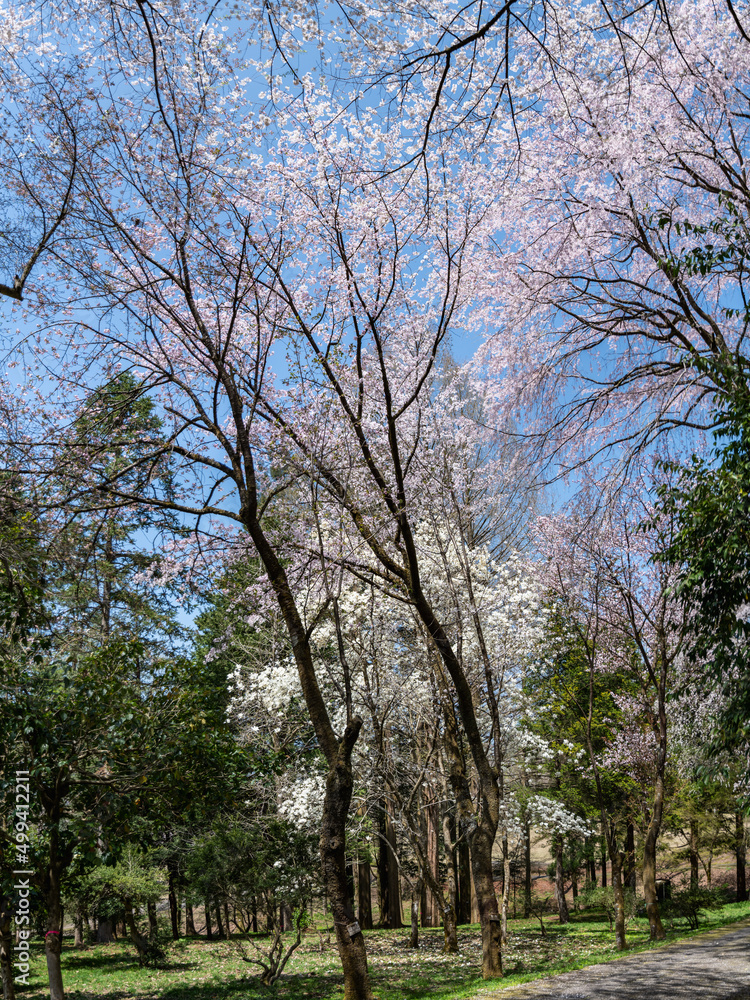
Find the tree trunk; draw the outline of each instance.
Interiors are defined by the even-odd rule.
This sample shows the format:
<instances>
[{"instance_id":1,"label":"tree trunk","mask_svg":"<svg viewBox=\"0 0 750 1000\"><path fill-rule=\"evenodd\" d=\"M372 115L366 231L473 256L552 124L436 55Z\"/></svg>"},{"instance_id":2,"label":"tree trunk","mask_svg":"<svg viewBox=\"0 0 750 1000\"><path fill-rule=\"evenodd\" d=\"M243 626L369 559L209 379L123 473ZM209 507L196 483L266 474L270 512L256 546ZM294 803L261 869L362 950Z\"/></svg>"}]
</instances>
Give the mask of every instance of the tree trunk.
<instances>
[{"instance_id":1,"label":"tree trunk","mask_svg":"<svg viewBox=\"0 0 750 1000\"><path fill-rule=\"evenodd\" d=\"M13 943L11 931L11 923L13 911L13 900L11 896L1 895L0 900L0 970L2 975L3 993L3 1000L15 1000L15 990L13 960Z\"/></svg>"},{"instance_id":2,"label":"tree trunk","mask_svg":"<svg viewBox=\"0 0 750 1000\"><path fill-rule=\"evenodd\" d=\"M482 974L484 979L502 977L501 924L492 871L492 849L497 823L492 830L492 822L485 811L472 834L470 844L472 872L482 938Z\"/></svg>"},{"instance_id":3,"label":"tree trunk","mask_svg":"<svg viewBox=\"0 0 750 1000\"><path fill-rule=\"evenodd\" d=\"M616 908L615 919L615 928L616 950L621 951L626 950L626 922L624 892L620 857L615 852L611 852L612 878Z\"/></svg>"},{"instance_id":4,"label":"tree trunk","mask_svg":"<svg viewBox=\"0 0 750 1000\"><path fill-rule=\"evenodd\" d=\"M323 879L332 913L339 952L344 974L344 1000L373 1000L368 974L366 953L363 935L354 915L353 903L349 896L346 874L345 855L345 842L346 824L353 788L351 753L361 728L361 720L356 719L347 726L339 747L337 759L327 775L321 830L320 845Z\"/></svg>"},{"instance_id":5,"label":"tree trunk","mask_svg":"<svg viewBox=\"0 0 750 1000\"><path fill-rule=\"evenodd\" d=\"M426 820L426 858L433 880L438 883L440 878L439 867L439 846L438 842L439 808L431 789L425 787L425 796L427 803L425 808ZM436 927L440 925L440 902L425 880L422 889L422 926Z\"/></svg>"},{"instance_id":6,"label":"tree trunk","mask_svg":"<svg viewBox=\"0 0 750 1000\"><path fill-rule=\"evenodd\" d=\"M336 736L318 682L308 634L299 612L284 568L275 550L268 540L258 518L257 487L250 444L245 440L243 461L248 477L242 512L242 518L258 552L282 613L293 652L305 701L318 743L328 765L320 841L323 881L332 912L344 979L344 1000L373 1000L368 973L364 937L356 921L346 881L345 860L346 825L353 787L351 756L362 726L359 716L350 715L342 738Z\"/></svg>"},{"instance_id":7,"label":"tree trunk","mask_svg":"<svg viewBox=\"0 0 750 1000\"><path fill-rule=\"evenodd\" d=\"M457 844L457 893L458 897L457 922L462 925L472 923L472 882L469 847L467 839L463 837Z\"/></svg>"},{"instance_id":8,"label":"tree trunk","mask_svg":"<svg viewBox=\"0 0 750 1000\"><path fill-rule=\"evenodd\" d=\"M62 907L60 882L61 872L58 849L59 845L58 817L54 817L53 824L50 829L47 904L48 908L47 927L45 938L45 951L51 1000L64 1000L64 992L61 968Z\"/></svg>"},{"instance_id":9,"label":"tree trunk","mask_svg":"<svg viewBox=\"0 0 750 1000\"><path fill-rule=\"evenodd\" d=\"M409 944L409 948L414 949L419 949L419 906L417 900L416 894L412 897L411 906L411 920Z\"/></svg>"},{"instance_id":10,"label":"tree trunk","mask_svg":"<svg viewBox=\"0 0 750 1000\"><path fill-rule=\"evenodd\" d=\"M180 936L179 916L180 916L177 899L174 873L170 867L169 874L169 880L168 884L169 888L168 895L171 924L171 928L173 940L178 940Z\"/></svg>"},{"instance_id":11,"label":"tree trunk","mask_svg":"<svg viewBox=\"0 0 750 1000\"><path fill-rule=\"evenodd\" d=\"M97 943L107 944L112 943L114 934L113 929L113 921L109 918L104 919L99 919L97 926L97 930L96 937Z\"/></svg>"},{"instance_id":12,"label":"tree trunk","mask_svg":"<svg viewBox=\"0 0 750 1000\"><path fill-rule=\"evenodd\" d=\"M402 904L400 886L400 873L398 863L396 833L388 807L386 802L386 815L385 819L388 854L388 926L395 929L403 927Z\"/></svg>"},{"instance_id":13,"label":"tree trunk","mask_svg":"<svg viewBox=\"0 0 750 1000\"><path fill-rule=\"evenodd\" d=\"M457 933L457 898L458 888L456 856L457 852L454 846L455 823L451 821L453 817L446 811L443 816L443 836L446 855L448 862L448 903L443 908L443 917L444 939L443 952L447 954L453 954L458 952Z\"/></svg>"},{"instance_id":14,"label":"tree trunk","mask_svg":"<svg viewBox=\"0 0 750 1000\"><path fill-rule=\"evenodd\" d=\"M186 901L185 906L185 924L186 936L196 936L196 931L194 923L194 916L192 906L189 902Z\"/></svg>"},{"instance_id":15,"label":"tree trunk","mask_svg":"<svg viewBox=\"0 0 750 1000\"><path fill-rule=\"evenodd\" d=\"M696 888L699 883L699 869L698 840L697 825L692 818L689 825L689 838L688 849L690 865L690 888Z\"/></svg>"},{"instance_id":16,"label":"tree trunk","mask_svg":"<svg viewBox=\"0 0 750 1000\"><path fill-rule=\"evenodd\" d=\"M607 847L605 838L602 836L601 849L601 884L603 888L607 888Z\"/></svg>"},{"instance_id":17,"label":"tree trunk","mask_svg":"<svg viewBox=\"0 0 750 1000\"><path fill-rule=\"evenodd\" d=\"M358 921L362 929L373 929L373 924L371 883L371 866L369 862L365 862L359 861L357 868L358 892Z\"/></svg>"},{"instance_id":18,"label":"tree trunk","mask_svg":"<svg viewBox=\"0 0 750 1000\"><path fill-rule=\"evenodd\" d=\"M569 923L569 915L565 893L563 858L564 839L562 834L555 834L554 839L555 861L555 889L559 920L560 925Z\"/></svg>"},{"instance_id":19,"label":"tree trunk","mask_svg":"<svg viewBox=\"0 0 750 1000\"><path fill-rule=\"evenodd\" d=\"M636 890L636 870L635 847L635 829L632 821L628 821L626 835L625 864L623 872L623 879L625 887L635 892Z\"/></svg>"},{"instance_id":20,"label":"tree trunk","mask_svg":"<svg viewBox=\"0 0 750 1000\"><path fill-rule=\"evenodd\" d=\"M147 907L149 926L149 936L152 940L156 938L158 931L157 915L155 902L148 902Z\"/></svg>"},{"instance_id":21,"label":"tree trunk","mask_svg":"<svg viewBox=\"0 0 750 1000\"><path fill-rule=\"evenodd\" d=\"M227 939L231 939L230 920L229 915L228 902L226 897L223 902L223 906L225 921L226 933ZM290 929L293 929L292 925L291 914L291 910L290 912Z\"/></svg>"},{"instance_id":22,"label":"tree trunk","mask_svg":"<svg viewBox=\"0 0 750 1000\"><path fill-rule=\"evenodd\" d=\"M649 925L650 940L663 940L666 936L660 916L656 885L656 844L660 826L661 808L658 812L658 820L655 819L656 807L650 818L644 842L643 873L643 888ZM657 788L655 792L655 803L663 800L663 785L657 775Z\"/></svg>"},{"instance_id":23,"label":"tree trunk","mask_svg":"<svg viewBox=\"0 0 750 1000\"><path fill-rule=\"evenodd\" d=\"M524 919L530 918L530 908L532 889L531 854L531 830L530 823L527 821L524 826L525 845L524 856Z\"/></svg>"},{"instance_id":24,"label":"tree trunk","mask_svg":"<svg viewBox=\"0 0 750 1000\"><path fill-rule=\"evenodd\" d=\"M737 901L748 901L748 891L746 873L746 841L744 825L744 815L738 811L735 815L735 837L736 871Z\"/></svg>"},{"instance_id":25,"label":"tree trunk","mask_svg":"<svg viewBox=\"0 0 750 1000\"><path fill-rule=\"evenodd\" d=\"M213 938L209 901L207 899L204 904L205 916L206 932L206 936L208 940L212 940Z\"/></svg>"},{"instance_id":26,"label":"tree trunk","mask_svg":"<svg viewBox=\"0 0 750 1000\"><path fill-rule=\"evenodd\" d=\"M143 965L148 955L149 949L149 944L148 939L143 936L138 929L134 917L132 903L131 899L125 899L125 924L128 930L131 941L136 948L139 959L139 964Z\"/></svg>"},{"instance_id":27,"label":"tree trunk","mask_svg":"<svg viewBox=\"0 0 750 1000\"><path fill-rule=\"evenodd\" d=\"M219 940L224 940L226 936L222 922L221 909L218 899L214 899L214 911L216 916L217 928L217 935Z\"/></svg>"},{"instance_id":28,"label":"tree trunk","mask_svg":"<svg viewBox=\"0 0 750 1000\"><path fill-rule=\"evenodd\" d=\"M84 925L83 916L80 910L77 910L74 916L74 948L81 949L84 945L84 938L83 927Z\"/></svg>"},{"instance_id":29,"label":"tree trunk","mask_svg":"<svg viewBox=\"0 0 750 1000\"><path fill-rule=\"evenodd\" d=\"M503 946L507 945L508 937L508 931L507 927L510 892L511 885L510 870L510 861L507 836L504 836L502 841L503 863L503 886L501 916L501 941Z\"/></svg>"}]
</instances>

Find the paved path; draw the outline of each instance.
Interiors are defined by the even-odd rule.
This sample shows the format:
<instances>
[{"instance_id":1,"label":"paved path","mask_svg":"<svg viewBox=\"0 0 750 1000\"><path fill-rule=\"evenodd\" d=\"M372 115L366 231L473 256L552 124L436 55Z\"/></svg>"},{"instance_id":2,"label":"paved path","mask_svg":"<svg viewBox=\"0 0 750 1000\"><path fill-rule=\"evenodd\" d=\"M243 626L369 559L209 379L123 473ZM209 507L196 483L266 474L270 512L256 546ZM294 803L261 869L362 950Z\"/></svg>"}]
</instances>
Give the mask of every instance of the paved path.
<instances>
[{"instance_id":1,"label":"paved path","mask_svg":"<svg viewBox=\"0 0 750 1000\"><path fill-rule=\"evenodd\" d=\"M750 1000L750 920L651 951L574 971L506 990L482 993L475 1000Z\"/></svg>"}]
</instances>

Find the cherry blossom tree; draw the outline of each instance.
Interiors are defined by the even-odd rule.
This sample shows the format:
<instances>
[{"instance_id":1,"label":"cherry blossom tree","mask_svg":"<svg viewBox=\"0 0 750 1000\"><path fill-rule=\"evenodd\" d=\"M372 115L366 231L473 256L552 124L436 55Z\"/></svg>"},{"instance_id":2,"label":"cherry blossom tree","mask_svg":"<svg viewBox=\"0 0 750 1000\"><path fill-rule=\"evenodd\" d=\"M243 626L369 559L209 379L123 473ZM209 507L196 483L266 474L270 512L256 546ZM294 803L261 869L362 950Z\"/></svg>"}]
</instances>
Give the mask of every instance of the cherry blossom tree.
<instances>
[{"instance_id":1,"label":"cherry blossom tree","mask_svg":"<svg viewBox=\"0 0 750 1000\"><path fill-rule=\"evenodd\" d=\"M619 671L636 681L634 693L623 692L618 698L630 721L610 742L606 752L597 761L591 736L593 685L587 704L579 704L579 712L587 721L587 747L596 784L600 788L602 769L614 771L647 769L653 798L647 810L644 843L643 882L652 939L664 937L656 893L656 847L664 816L668 739L667 694L675 687L675 674L685 635L684 613L673 595L674 573L651 559L659 544L655 536L669 528L657 526L651 535L640 527L653 515L646 483L642 481L640 490L632 489L615 496L604 510L579 506L579 513L565 522L547 523L551 590L563 598L589 664L590 686L597 672ZM620 853L610 824L609 849L617 894L621 885L621 872L615 862ZM608 826L602 810L602 825Z\"/></svg>"},{"instance_id":2,"label":"cherry blossom tree","mask_svg":"<svg viewBox=\"0 0 750 1000\"><path fill-rule=\"evenodd\" d=\"M667 430L691 431L711 426L710 398L740 392L745 380L737 361L744 355L747 324L746 276L748 192L745 179L748 37L733 6L697 3L662 12L670 30L663 34L651 6L627 14L628 34L603 30L601 13L595 5L571 6L558 12L556 36L547 40L555 71L531 57L529 45L519 44L518 64L527 67L522 90L527 110L520 116L517 169L498 195L495 268L487 268L487 298L502 303L497 333L489 339L482 363L511 374L504 384L505 402L521 403L538 416L539 447L548 459L556 458L568 465L606 449L616 462L626 462ZM499 146L496 154L502 163L509 154Z\"/></svg>"}]
</instances>

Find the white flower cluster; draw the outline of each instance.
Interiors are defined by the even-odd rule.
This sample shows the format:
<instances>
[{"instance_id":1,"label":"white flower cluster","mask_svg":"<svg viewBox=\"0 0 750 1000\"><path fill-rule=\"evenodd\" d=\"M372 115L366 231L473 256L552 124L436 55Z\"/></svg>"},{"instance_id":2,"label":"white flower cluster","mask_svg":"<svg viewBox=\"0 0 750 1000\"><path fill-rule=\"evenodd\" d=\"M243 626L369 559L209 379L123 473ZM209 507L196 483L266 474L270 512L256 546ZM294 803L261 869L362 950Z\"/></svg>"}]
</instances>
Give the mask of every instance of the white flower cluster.
<instances>
[{"instance_id":1,"label":"white flower cluster","mask_svg":"<svg viewBox=\"0 0 750 1000\"><path fill-rule=\"evenodd\" d=\"M550 761L555 759L555 752L547 741L541 737L527 730L518 730L517 737L525 761L530 764L539 764L545 761Z\"/></svg>"},{"instance_id":2,"label":"white flower cluster","mask_svg":"<svg viewBox=\"0 0 750 1000\"><path fill-rule=\"evenodd\" d=\"M278 715L283 714L288 708L294 698L301 695L301 690L298 672L294 662L291 658L282 662L269 664L258 672L248 673L238 663L228 678L230 700L227 713L240 721L244 719L251 704L260 703L267 712Z\"/></svg>"},{"instance_id":3,"label":"white flower cluster","mask_svg":"<svg viewBox=\"0 0 750 1000\"><path fill-rule=\"evenodd\" d=\"M278 812L281 817L287 820L299 830L313 832L319 829L322 818L323 804L325 793L325 780L321 774L297 774L291 782L282 785L278 794Z\"/></svg>"},{"instance_id":4,"label":"white flower cluster","mask_svg":"<svg viewBox=\"0 0 750 1000\"><path fill-rule=\"evenodd\" d=\"M531 822L534 827L540 829L549 834L569 834L586 838L591 837L591 831L584 818L567 809L560 801L541 795L530 796L527 807Z\"/></svg>"}]
</instances>

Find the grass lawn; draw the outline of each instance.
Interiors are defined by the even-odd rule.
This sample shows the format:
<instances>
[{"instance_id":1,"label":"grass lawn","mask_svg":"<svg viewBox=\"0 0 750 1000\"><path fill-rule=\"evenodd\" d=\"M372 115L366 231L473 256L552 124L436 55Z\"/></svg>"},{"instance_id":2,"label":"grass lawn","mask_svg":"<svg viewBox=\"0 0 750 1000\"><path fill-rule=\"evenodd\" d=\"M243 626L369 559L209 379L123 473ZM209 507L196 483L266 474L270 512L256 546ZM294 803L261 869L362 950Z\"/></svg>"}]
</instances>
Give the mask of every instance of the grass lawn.
<instances>
[{"instance_id":1,"label":"grass lawn","mask_svg":"<svg viewBox=\"0 0 750 1000\"><path fill-rule=\"evenodd\" d=\"M123 942L76 951L70 944L63 949L63 974L68 1000L258 1000L275 997L279 1000L340 1000L344 991L335 946L328 946L321 954L318 934L308 936L287 967L287 973L273 990L259 985L255 968L241 961L235 943L185 939L169 945L167 963L162 969L139 969L132 947ZM422 929L419 951L408 950L408 930L366 932L373 988L379 1000L454 1000L470 998L489 987L477 973L480 963L480 941L477 927L459 928L459 955L442 955L442 929ZM570 924L562 927L550 918L546 937L541 936L537 920L511 920L511 939L504 953L505 977L501 985L508 986L616 957L614 937L603 914L587 912L573 915ZM49 996L42 945L34 945L33 986L18 988L19 997L44 1000ZM699 932L750 917L750 903L735 903L705 915ZM647 920L638 918L628 926L628 941L632 951L649 949ZM668 931L668 942L692 933L679 927Z\"/></svg>"}]
</instances>

